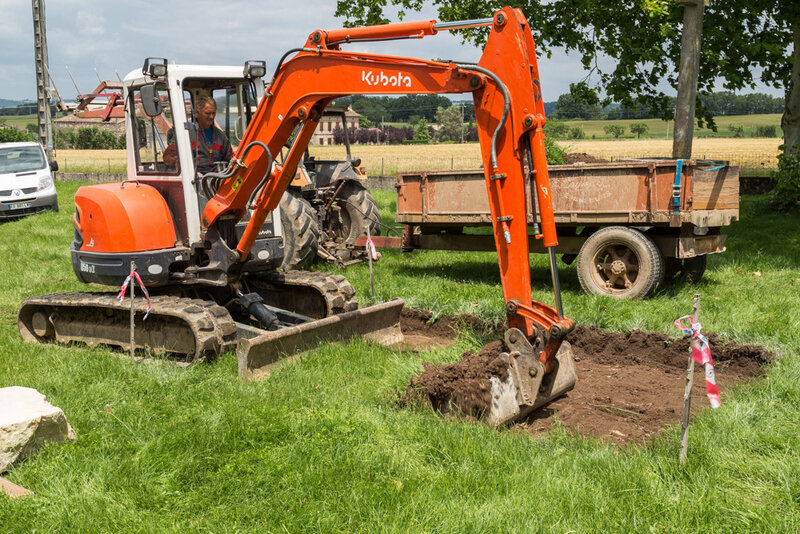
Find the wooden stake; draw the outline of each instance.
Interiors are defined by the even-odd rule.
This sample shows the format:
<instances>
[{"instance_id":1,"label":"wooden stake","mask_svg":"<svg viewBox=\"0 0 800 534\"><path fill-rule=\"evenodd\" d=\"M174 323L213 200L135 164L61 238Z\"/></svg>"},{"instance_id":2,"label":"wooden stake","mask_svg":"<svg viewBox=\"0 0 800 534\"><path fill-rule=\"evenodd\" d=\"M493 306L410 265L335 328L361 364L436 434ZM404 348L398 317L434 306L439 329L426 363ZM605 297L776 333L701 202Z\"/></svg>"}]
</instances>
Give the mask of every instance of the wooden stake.
<instances>
[{"instance_id":1,"label":"wooden stake","mask_svg":"<svg viewBox=\"0 0 800 534\"><path fill-rule=\"evenodd\" d=\"M693 385L694 361L691 356L691 351L695 341L693 337L690 342L690 353L688 361L688 365L685 390L684 395L684 401L681 428L681 442L679 460L681 465L685 464L687 460L689 420L691 407L691 394ZM692 324L697 323L699 319L700 295L695 293L693 304L693 315Z\"/></svg>"},{"instance_id":2,"label":"wooden stake","mask_svg":"<svg viewBox=\"0 0 800 534\"><path fill-rule=\"evenodd\" d=\"M135 357L135 346L134 323L135 312L134 303L134 298L135 278L131 275L130 283L130 357L133 361ZM131 261L131 274L135 271L135 265L134 261Z\"/></svg>"}]
</instances>

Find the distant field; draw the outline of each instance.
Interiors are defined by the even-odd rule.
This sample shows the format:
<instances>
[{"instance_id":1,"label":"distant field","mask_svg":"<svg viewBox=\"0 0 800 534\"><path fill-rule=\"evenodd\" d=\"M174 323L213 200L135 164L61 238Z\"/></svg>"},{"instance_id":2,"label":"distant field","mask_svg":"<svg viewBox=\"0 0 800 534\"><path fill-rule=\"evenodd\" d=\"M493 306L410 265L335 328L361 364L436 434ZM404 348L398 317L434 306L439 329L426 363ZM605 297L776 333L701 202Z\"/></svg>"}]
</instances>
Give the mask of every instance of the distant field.
<instances>
[{"instance_id":1,"label":"distant field","mask_svg":"<svg viewBox=\"0 0 800 534\"><path fill-rule=\"evenodd\" d=\"M353 145L352 155L361 159L370 175L391 175L399 171L433 169L460 169L480 167L481 163L478 143L464 144L404 145ZM763 174L774 168L782 139L748 138L739 139L723 138L700 138L693 141L693 152L694 158L724 160L741 166L744 172L751 174ZM580 152L610 160L638 157L667 157L671 155L672 141L661 139L622 139L618 140L590 140L558 141L569 152ZM65 172L125 172L125 150L63 150L57 150L57 158L61 170ZM345 159L345 150L343 146L312 146L309 153L319 159Z\"/></svg>"},{"instance_id":2,"label":"distant field","mask_svg":"<svg viewBox=\"0 0 800 534\"><path fill-rule=\"evenodd\" d=\"M460 169L481 167L481 162L478 144L409 145L357 145L352 147L353 156L361 158L370 175L389 175L399 171L431 169ZM693 141L693 156L698 159L724 160L741 166L747 172L759 174L774 168L782 139L748 138L739 139L725 138L700 138ZM644 139L561 141L557 143L569 152L580 152L610 160L639 157L670 157L672 149L672 140ZM310 153L319 159L343 159L345 154L344 148L339 146L311 147Z\"/></svg>"},{"instance_id":3,"label":"distant field","mask_svg":"<svg viewBox=\"0 0 800 534\"><path fill-rule=\"evenodd\" d=\"M28 124L37 124L37 118L36 114L28 114L30 115L4 116L0 116L0 123L15 127L16 129L24 130Z\"/></svg>"},{"instance_id":4,"label":"distant field","mask_svg":"<svg viewBox=\"0 0 800 534\"><path fill-rule=\"evenodd\" d=\"M77 150L61 149L56 151L56 159L59 165L59 170L63 172L101 172L124 173L126 170L126 150Z\"/></svg>"},{"instance_id":5,"label":"distant field","mask_svg":"<svg viewBox=\"0 0 800 534\"><path fill-rule=\"evenodd\" d=\"M598 138L606 138L611 137L602 130L608 123L625 127L625 137L633 138L637 137L630 132L630 125L634 123L645 123L648 127L648 134L644 137L660 139L673 138L674 121L665 122L659 119L634 119L613 121L603 120L587 121L573 120L564 122L571 127L582 127L587 139ZM782 132L780 128L781 114L762 114L760 115L725 116L715 118L717 126L717 133L705 128L701 129L695 127L694 137L732 137L732 132L728 129L730 125L743 126L745 137L751 137L758 126L775 126L777 135L782 137Z\"/></svg>"}]
</instances>

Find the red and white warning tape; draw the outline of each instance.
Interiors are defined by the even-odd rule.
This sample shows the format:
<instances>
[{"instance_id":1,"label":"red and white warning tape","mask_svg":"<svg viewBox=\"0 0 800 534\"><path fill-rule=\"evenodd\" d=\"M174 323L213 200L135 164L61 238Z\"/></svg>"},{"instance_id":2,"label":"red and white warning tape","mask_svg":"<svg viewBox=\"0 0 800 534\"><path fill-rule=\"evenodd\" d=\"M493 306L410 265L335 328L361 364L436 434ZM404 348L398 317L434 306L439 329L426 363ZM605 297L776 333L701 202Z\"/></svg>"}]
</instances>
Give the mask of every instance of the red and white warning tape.
<instances>
[{"instance_id":1,"label":"red and white warning tape","mask_svg":"<svg viewBox=\"0 0 800 534\"><path fill-rule=\"evenodd\" d=\"M369 236L366 241L365 247L366 251L375 262L380 257L372 240Z\"/></svg>"},{"instance_id":2,"label":"red and white warning tape","mask_svg":"<svg viewBox=\"0 0 800 534\"><path fill-rule=\"evenodd\" d=\"M125 296L127 288L132 278L135 278L142 290L146 298L147 302L146 313L142 320L147 319L151 310L151 307L149 293L144 284L141 278L136 271L132 271L126 278L122 285L119 293L118 298L120 302L124 301Z\"/></svg>"},{"instance_id":3,"label":"red and white warning tape","mask_svg":"<svg viewBox=\"0 0 800 534\"><path fill-rule=\"evenodd\" d=\"M674 321L675 326L683 330L684 333L692 335L691 354L692 359L696 362L704 365L705 369L706 387L706 391L712 408L715 409L720 406L720 398L718 389L716 385L712 358L708 341L706 337L701 334L701 323L691 323L691 327L684 326L683 321L686 319L693 320L692 316L688 315L680 318Z\"/></svg>"}]
</instances>

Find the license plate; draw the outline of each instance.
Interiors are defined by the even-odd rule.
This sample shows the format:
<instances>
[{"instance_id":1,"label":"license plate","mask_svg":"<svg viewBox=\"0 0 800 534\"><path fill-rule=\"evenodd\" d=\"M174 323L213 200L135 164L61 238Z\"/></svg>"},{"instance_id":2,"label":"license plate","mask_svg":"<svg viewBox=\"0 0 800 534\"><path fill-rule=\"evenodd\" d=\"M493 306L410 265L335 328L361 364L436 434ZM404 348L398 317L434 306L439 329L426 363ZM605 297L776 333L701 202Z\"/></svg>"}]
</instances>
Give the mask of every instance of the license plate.
<instances>
[{"instance_id":1,"label":"license plate","mask_svg":"<svg viewBox=\"0 0 800 534\"><path fill-rule=\"evenodd\" d=\"M9 204L8 206L8 210L23 209L28 208L30 207L32 203L30 202L22 202L20 203Z\"/></svg>"}]
</instances>

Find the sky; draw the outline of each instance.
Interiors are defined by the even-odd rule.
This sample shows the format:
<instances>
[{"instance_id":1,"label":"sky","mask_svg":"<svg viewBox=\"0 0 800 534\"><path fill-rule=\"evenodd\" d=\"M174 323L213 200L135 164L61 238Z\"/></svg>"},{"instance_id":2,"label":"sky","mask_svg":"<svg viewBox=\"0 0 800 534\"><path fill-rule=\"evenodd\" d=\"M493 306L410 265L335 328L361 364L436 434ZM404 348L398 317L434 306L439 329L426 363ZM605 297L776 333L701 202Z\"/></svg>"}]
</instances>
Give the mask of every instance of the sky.
<instances>
[{"instance_id":1,"label":"sky","mask_svg":"<svg viewBox=\"0 0 800 534\"><path fill-rule=\"evenodd\" d=\"M342 27L344 20L334 17L336 0L181 0L105 2L84 0L48 0L45 5L50 73L63 99L72 100L78 94L67 72L68 66L81 93L88 93L98 85L98 78L114 79L142 66L145 56L165 57L176 64L240 65L249 59L264 59L269 73L286 50L303 45L311 32L317 29L334 29ZM0 0L0 98L16 100L34 99L36 95L31 1L26 0ZM424 39L353 45L347 49L428 58L439 58L476 62L480 56L480 49L462 44L460 38L446 31ZM569 90L569 84L583 80L585 76L579 57L556 50L551 58L539 57L539 65L544 101L554 101ZM418 13L407 13L405 20L438 19L435 10L427 8ZM759 85L755 90L782 97L782 91Z\"/></svg>"}]
</instances>

